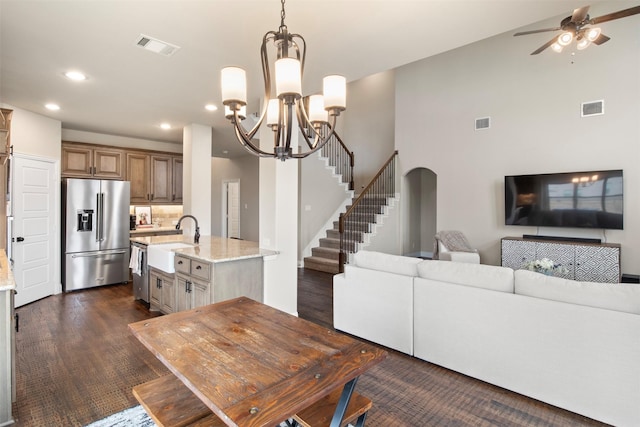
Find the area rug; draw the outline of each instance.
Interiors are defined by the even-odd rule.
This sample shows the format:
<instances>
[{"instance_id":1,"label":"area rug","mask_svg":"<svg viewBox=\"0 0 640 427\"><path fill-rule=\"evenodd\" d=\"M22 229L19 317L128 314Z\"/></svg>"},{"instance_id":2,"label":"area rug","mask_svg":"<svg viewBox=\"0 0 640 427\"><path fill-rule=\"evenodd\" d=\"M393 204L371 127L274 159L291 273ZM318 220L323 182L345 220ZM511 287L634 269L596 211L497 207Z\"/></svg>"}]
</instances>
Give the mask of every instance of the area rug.
<instances>
[{"instance_id":1,"label":"area rug","mask_svg":"<svg viewBox=\"0 0 640 427\"><path fill-rule=\"evenodd\" d=\"M85 427L156 427L156 425L146 412L142 406L138 405L133 407L112 415L88 425ZM282 423L280 427L287 427L287 423Z\"/></svg>"},{"instance_id":2,"label":"area rug","mask_svg":"<svg viewBox=\"0 0 640 427\"><path fill-rule=\"evenodd\" d=\"M117 413L90 424L86 427L155 427L156 425L146 412L142 406L138 405Z\"/></svg>"}]
</instances>

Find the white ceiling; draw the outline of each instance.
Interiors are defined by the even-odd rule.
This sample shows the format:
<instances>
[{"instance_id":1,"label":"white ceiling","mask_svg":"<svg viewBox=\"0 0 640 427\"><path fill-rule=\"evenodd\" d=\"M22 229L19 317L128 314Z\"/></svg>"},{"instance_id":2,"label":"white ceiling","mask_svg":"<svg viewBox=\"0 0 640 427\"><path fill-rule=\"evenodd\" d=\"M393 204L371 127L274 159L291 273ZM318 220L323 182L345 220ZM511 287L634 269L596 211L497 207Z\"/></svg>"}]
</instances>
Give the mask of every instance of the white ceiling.
<instances>
[{"instance_id":1,"label":"white ceiling","mask_svg":"<svg viewBox=\"0 0 640 427\"><path fill-rule=\"evenodd\" d=\"M246 68L249 78L249 98L257 101L261 94L259 47L265 32L278 29L280 22L280 2L276 0L189 0L171 1L149 0L0 0L0 102L60 120L63 128L177 143L182 142L182 127L191 123L211 125L215 133L215 151L228 150L233 154L240 146L231 139L231 126L223 117L222 108L214 113L203 110L206 103L214 103L220 107L219 71L223 66L236 65ZM584 6L583 2L571 0L290 0L286 5L286 24L290 31L305 36L308 48L304 82L305 93L319 90L322 76L335 73L344 75L351 81L553 17L570 15L574 8ZM169 58L143 50L134 44L141 33L179 46L180 50ZM543 35L527 40L521 37L523 57L549 39ZM70 81L62 75L72 68L88 74L88 80L79 83ZM61 110L52 113L43 107L48 101L61 105ZM159 128L160 122L170 122L174 129L166 131Z\"/></svg>"}]
</instances>

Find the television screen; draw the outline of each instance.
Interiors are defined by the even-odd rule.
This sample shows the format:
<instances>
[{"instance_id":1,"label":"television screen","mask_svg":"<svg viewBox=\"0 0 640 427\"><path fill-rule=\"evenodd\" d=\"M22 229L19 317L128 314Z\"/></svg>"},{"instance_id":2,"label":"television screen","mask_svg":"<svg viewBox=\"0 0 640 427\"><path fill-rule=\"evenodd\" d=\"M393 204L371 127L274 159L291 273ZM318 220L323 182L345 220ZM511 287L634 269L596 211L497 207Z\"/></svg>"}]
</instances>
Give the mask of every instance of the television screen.
<instances>
[{"instance_id":1,"label":"television screen","mask_svg":"<svg viewBox=\"0 0 640 427\"><path fill-rule=\"evenodd\" d=\"M505 225L594 228L603 229L623 229L623 170L618 170L510 176L505 176Z\"/></svg>"}]
</instances>

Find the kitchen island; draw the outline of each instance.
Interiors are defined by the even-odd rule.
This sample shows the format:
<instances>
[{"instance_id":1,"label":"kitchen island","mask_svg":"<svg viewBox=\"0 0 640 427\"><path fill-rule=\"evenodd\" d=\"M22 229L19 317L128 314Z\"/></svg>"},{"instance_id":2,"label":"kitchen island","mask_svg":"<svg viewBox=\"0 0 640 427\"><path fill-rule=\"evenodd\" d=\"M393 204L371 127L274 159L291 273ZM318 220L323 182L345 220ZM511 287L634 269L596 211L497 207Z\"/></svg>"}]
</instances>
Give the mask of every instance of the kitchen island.
<instances>
[{"instance_id":1,"label":"kitchen island","mask_svg":"<svg viewBox=\"0 0 640 427\"><path fill-rule=\"evenodd\" d=\"M154 251L164 256L166 262L157 264L153 255L149 253L149 296L150 310L168 313L185 310L241 296L246 296L258 301L264 301L263 265L265 257L277 255L275 251L261 249L256 242L212 236L201 236L199 243L193 243L193 236L173 235L159 236L132 237L130 242L147 247L147 253Z\"/></svg>"}]
</instances>

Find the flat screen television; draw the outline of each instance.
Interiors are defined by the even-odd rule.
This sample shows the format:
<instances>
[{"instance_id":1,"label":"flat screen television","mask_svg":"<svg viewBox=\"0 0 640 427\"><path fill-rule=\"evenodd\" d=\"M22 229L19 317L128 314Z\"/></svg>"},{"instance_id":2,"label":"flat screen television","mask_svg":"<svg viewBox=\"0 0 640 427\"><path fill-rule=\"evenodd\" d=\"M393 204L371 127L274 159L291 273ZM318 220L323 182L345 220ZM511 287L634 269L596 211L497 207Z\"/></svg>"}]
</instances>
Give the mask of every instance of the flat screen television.
<instances>
[{"instance_id":1,"label":"flat screen television","mask_svg":"<svg viewBox=\"0 0 640 427\"><path fill-rule=\"evenodd\" d=\"M546 227L567 227L609 229L623 229L623 170L607 170L567 173L505 176L505 225L514 225Z\"/></svg>"}]
</instances>

